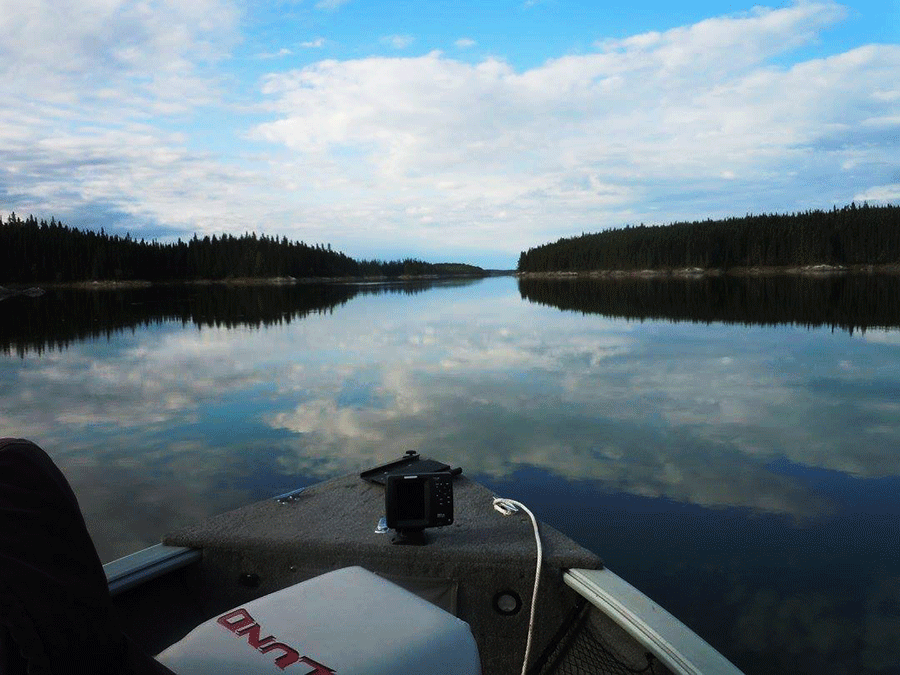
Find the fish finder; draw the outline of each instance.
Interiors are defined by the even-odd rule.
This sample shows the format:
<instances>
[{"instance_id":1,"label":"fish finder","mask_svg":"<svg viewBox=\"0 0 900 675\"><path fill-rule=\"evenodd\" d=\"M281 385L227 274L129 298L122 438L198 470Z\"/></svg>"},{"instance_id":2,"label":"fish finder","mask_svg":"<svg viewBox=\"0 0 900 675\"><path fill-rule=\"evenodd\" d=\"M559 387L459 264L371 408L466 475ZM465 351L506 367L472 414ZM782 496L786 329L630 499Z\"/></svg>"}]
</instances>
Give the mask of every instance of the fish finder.
<instances>
[{"instance_id":1,"label":"fish finder","mask_svg":"<svg viewBox=\"0 0 900 675\"><path fill-rule=\"evenodd\" d=\"M392 474L386 476L385 503L386 525L397 533L393 540L394 544L425 544L427 540L424 529L445 526L453 523L453 477L450 471L426 473Z\"/></svg>"}]
</instances>

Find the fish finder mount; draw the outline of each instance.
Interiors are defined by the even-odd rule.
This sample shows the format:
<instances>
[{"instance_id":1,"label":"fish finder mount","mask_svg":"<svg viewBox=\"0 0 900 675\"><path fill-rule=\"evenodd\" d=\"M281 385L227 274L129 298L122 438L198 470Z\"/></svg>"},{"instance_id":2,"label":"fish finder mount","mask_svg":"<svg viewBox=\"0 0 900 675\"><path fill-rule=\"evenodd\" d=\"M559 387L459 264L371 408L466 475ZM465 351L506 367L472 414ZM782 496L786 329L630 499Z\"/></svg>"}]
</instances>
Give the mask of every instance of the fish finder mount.
<instances>
[{"instance_id":1,"label":"fish finder mount","mask_svg":"<svg viewBox=\"0 0 900 675\"><path fill-rule=\"evenodd\" d=\"M398 459L362 472L359 476L366 481L385 486L385 525L396 532L391 542L400 545L425 545L429 540L424 529L449 525L453 523L453 478L462 472L461 468L453 469L448 465L428 459L422 459L416 451L408 451L404 456Z\"/></svg>"},{"instance_id":2,"label":"fish finder mount","mask_svg":"<svg viewBox=\"0 0 900 675\"><path fill-rule=\"evenodd\" d=\"M450 472L435 472L412 474L391 474L387 476L385 494L385 513L387 527L395 530L396 534L392 540L394 544L422 545L428 542L424 529L450 525L453 521L453 479Z\"/></svg>"}]
</instances>

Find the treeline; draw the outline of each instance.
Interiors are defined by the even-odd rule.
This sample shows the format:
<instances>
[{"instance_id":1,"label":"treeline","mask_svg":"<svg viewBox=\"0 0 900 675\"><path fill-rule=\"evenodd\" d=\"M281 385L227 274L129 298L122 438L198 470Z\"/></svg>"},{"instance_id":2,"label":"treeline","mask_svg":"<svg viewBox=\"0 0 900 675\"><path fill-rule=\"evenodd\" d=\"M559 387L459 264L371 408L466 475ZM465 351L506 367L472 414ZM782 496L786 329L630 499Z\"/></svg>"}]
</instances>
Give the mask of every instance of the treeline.
<instances>
[{"instance_id":1,"label":"treeline","mask_svg":"<svg viewBox=\"0 0 900 675\"><path fill-rule=\"evenodd\" d=\"M0 323L0 353L24 356L31 352L40 354L47 350L64 350L71 344L94 339L108 339L122 331L174 322L197 329L246 327L256 329L289 324L312 315L329 314L357 296L387 293L409 295L423 292L435 286L435 282L408 282L400 284L337 284L323 283L256 286L244 285L226 286L221 284L159 285L137 288L90 290L56 288L38 297L19 295L7 297L0 306L4 318Z\"/></svg>"},{"instance_id":2,"label":"treeline","mask_svg":"<svg viewBox=\"0 0 900 675\"><path fill-rule=\"evenodd\" d=\"M0 281L11 283L144 280L151 281L245 278L272 278L385 277L443 275L484 274L480 267L458 264L434 264L412 259L394 261L356 260L325 245L315 245L252 233L236 237L231 235L194 237L186 241L162 243L113 234L69 227L53 219L48 222L30 216L23 220L13 213L4 221L0 216Z\"/></svg>"},{"instance_id":3,"label":"treeline","mask_svg":"<svg viewBox=\"0 0 900 675\"><path fill-rule=\"evenodd\" d=\"M680 223L663 226L633 226L563 239L528 250L520 255L518 267L519 272L577 272L601 270L669 270L689 268L722 269L737 267L789 267L819 265L876 265L900 263L900 206L858 206L854 203L841 209L808 211L789 215L749 215L745 217Z\"/></svg>"},{"instance_id":4,"label":"treeline","mask_svg":"<svg viewBox=\"0 0 900 675\"><path fill-rule=\"evenodd\" d=\"M715 322L770 326L788 324L812 328L827 327L849 331L900 327L900 278L894 275L847 274L815 276L794 275L747 277L718 276L658 278L581 278L559 279L541 277L519 278L519 290L522 298L531 302L570 311L631 320L660 320L711 324Z\"/></svg>"}]
</instances>

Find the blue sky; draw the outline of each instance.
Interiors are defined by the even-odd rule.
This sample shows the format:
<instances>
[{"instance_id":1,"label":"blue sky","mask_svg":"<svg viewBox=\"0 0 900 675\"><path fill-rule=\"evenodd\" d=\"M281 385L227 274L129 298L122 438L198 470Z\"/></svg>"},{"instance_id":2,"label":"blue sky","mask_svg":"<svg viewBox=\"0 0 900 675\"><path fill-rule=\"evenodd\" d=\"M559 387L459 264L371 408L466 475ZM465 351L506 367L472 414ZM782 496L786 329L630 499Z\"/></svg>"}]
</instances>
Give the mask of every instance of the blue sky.
<instances>
[{"instance_id":1,"label":"blue sky","mask_svg":"<svg viewBox=\"0 0 900 675\"><path fill-rule=\"evenodd\" d=\"M239 4L224 0L181 3L162 0L0 0L0 157L0 211L59 217L72 224L165 239L194 234L255 231L331 245L356 257L453 259L494 267L513 267L520 250L563 236L629 224L818 208L859 201L900 202L900 0L769 4L632 2L624 6L554 0L479 3L336 0Z\"/></svg>"}]
</instances>

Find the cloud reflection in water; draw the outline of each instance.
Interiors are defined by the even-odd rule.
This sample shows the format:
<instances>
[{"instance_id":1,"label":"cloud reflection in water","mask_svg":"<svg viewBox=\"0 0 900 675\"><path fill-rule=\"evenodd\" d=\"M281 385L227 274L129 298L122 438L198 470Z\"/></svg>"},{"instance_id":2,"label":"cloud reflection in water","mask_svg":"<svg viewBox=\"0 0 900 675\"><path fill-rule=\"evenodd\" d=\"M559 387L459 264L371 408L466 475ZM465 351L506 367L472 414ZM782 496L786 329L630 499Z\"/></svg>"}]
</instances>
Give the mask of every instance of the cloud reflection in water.
<instances>
[{"instance_id":1,"label":"cloud reflection in water","mask_svg":"<svg viewBox=\"0 0 900 675\"><path fill-rule=\"evenodd\" d=\"M251 327L234 322L222 327L165 319L54 350L0 358L0 426L5 434L29 437L44 445L72 481L104 560L153 543L167 530L220 511L343 472L358 470L414 449L445 460L535 505L542 516L614 561L617 570L754 671L789 670L799 648L805 665L828 664L837 673L895 665L887 636L896 624L889 601L896 589L897 564L882 548L897 534L896 452L900 439L900 340L894 330L868 330L864 335L805 328L630 321L530 304L519 297L511 279L496 279L466 287L442 287L415 295L364 295L328 312ZM721 593L715 610L696 608L695 587ZM871 579L858 580L861 563L872 559ZM838 645L840 635L851 635L856 648Z\"/></svg>"},{"instance_id":2,"label":"cloud reflection in water","mask_svg":"<svg viewBox=\"0 0 900 675\"><path fill-rule=\"evenodd\" d=\"M365 467L413 448L463 466L468 473L502 478L522 467L537 467L567 479L595 481L599 489L709 506L734 506L806 519L831 514L834 505L789 476L773 472L768 465L782 456L800 465L833 469L864 478L897 475L894 451L900 438L900 407L890 394L900 377L891 332L871 333L868 341L817 330L633 322L567 313L522 302L510 292L510 280L495 280L471 289L444 289L414 296L369 296L356 299L335 312L263 329L191 327L167 323L37 356L3 361L3 378L14 384L0 400L2 427L54 447L63 463L112 453L131 469L142 468L149 480L183 453L178 443L191 442L196 460L189 478L169 475L166 486L184 482L184 492L207 504L230 458L257 449L269 475L288 485L293 475L310 481ZM267 489L247 475L234 486L245 497ZM869 379L877 369L880 385Z\"/></svg>"}]
</instances>

